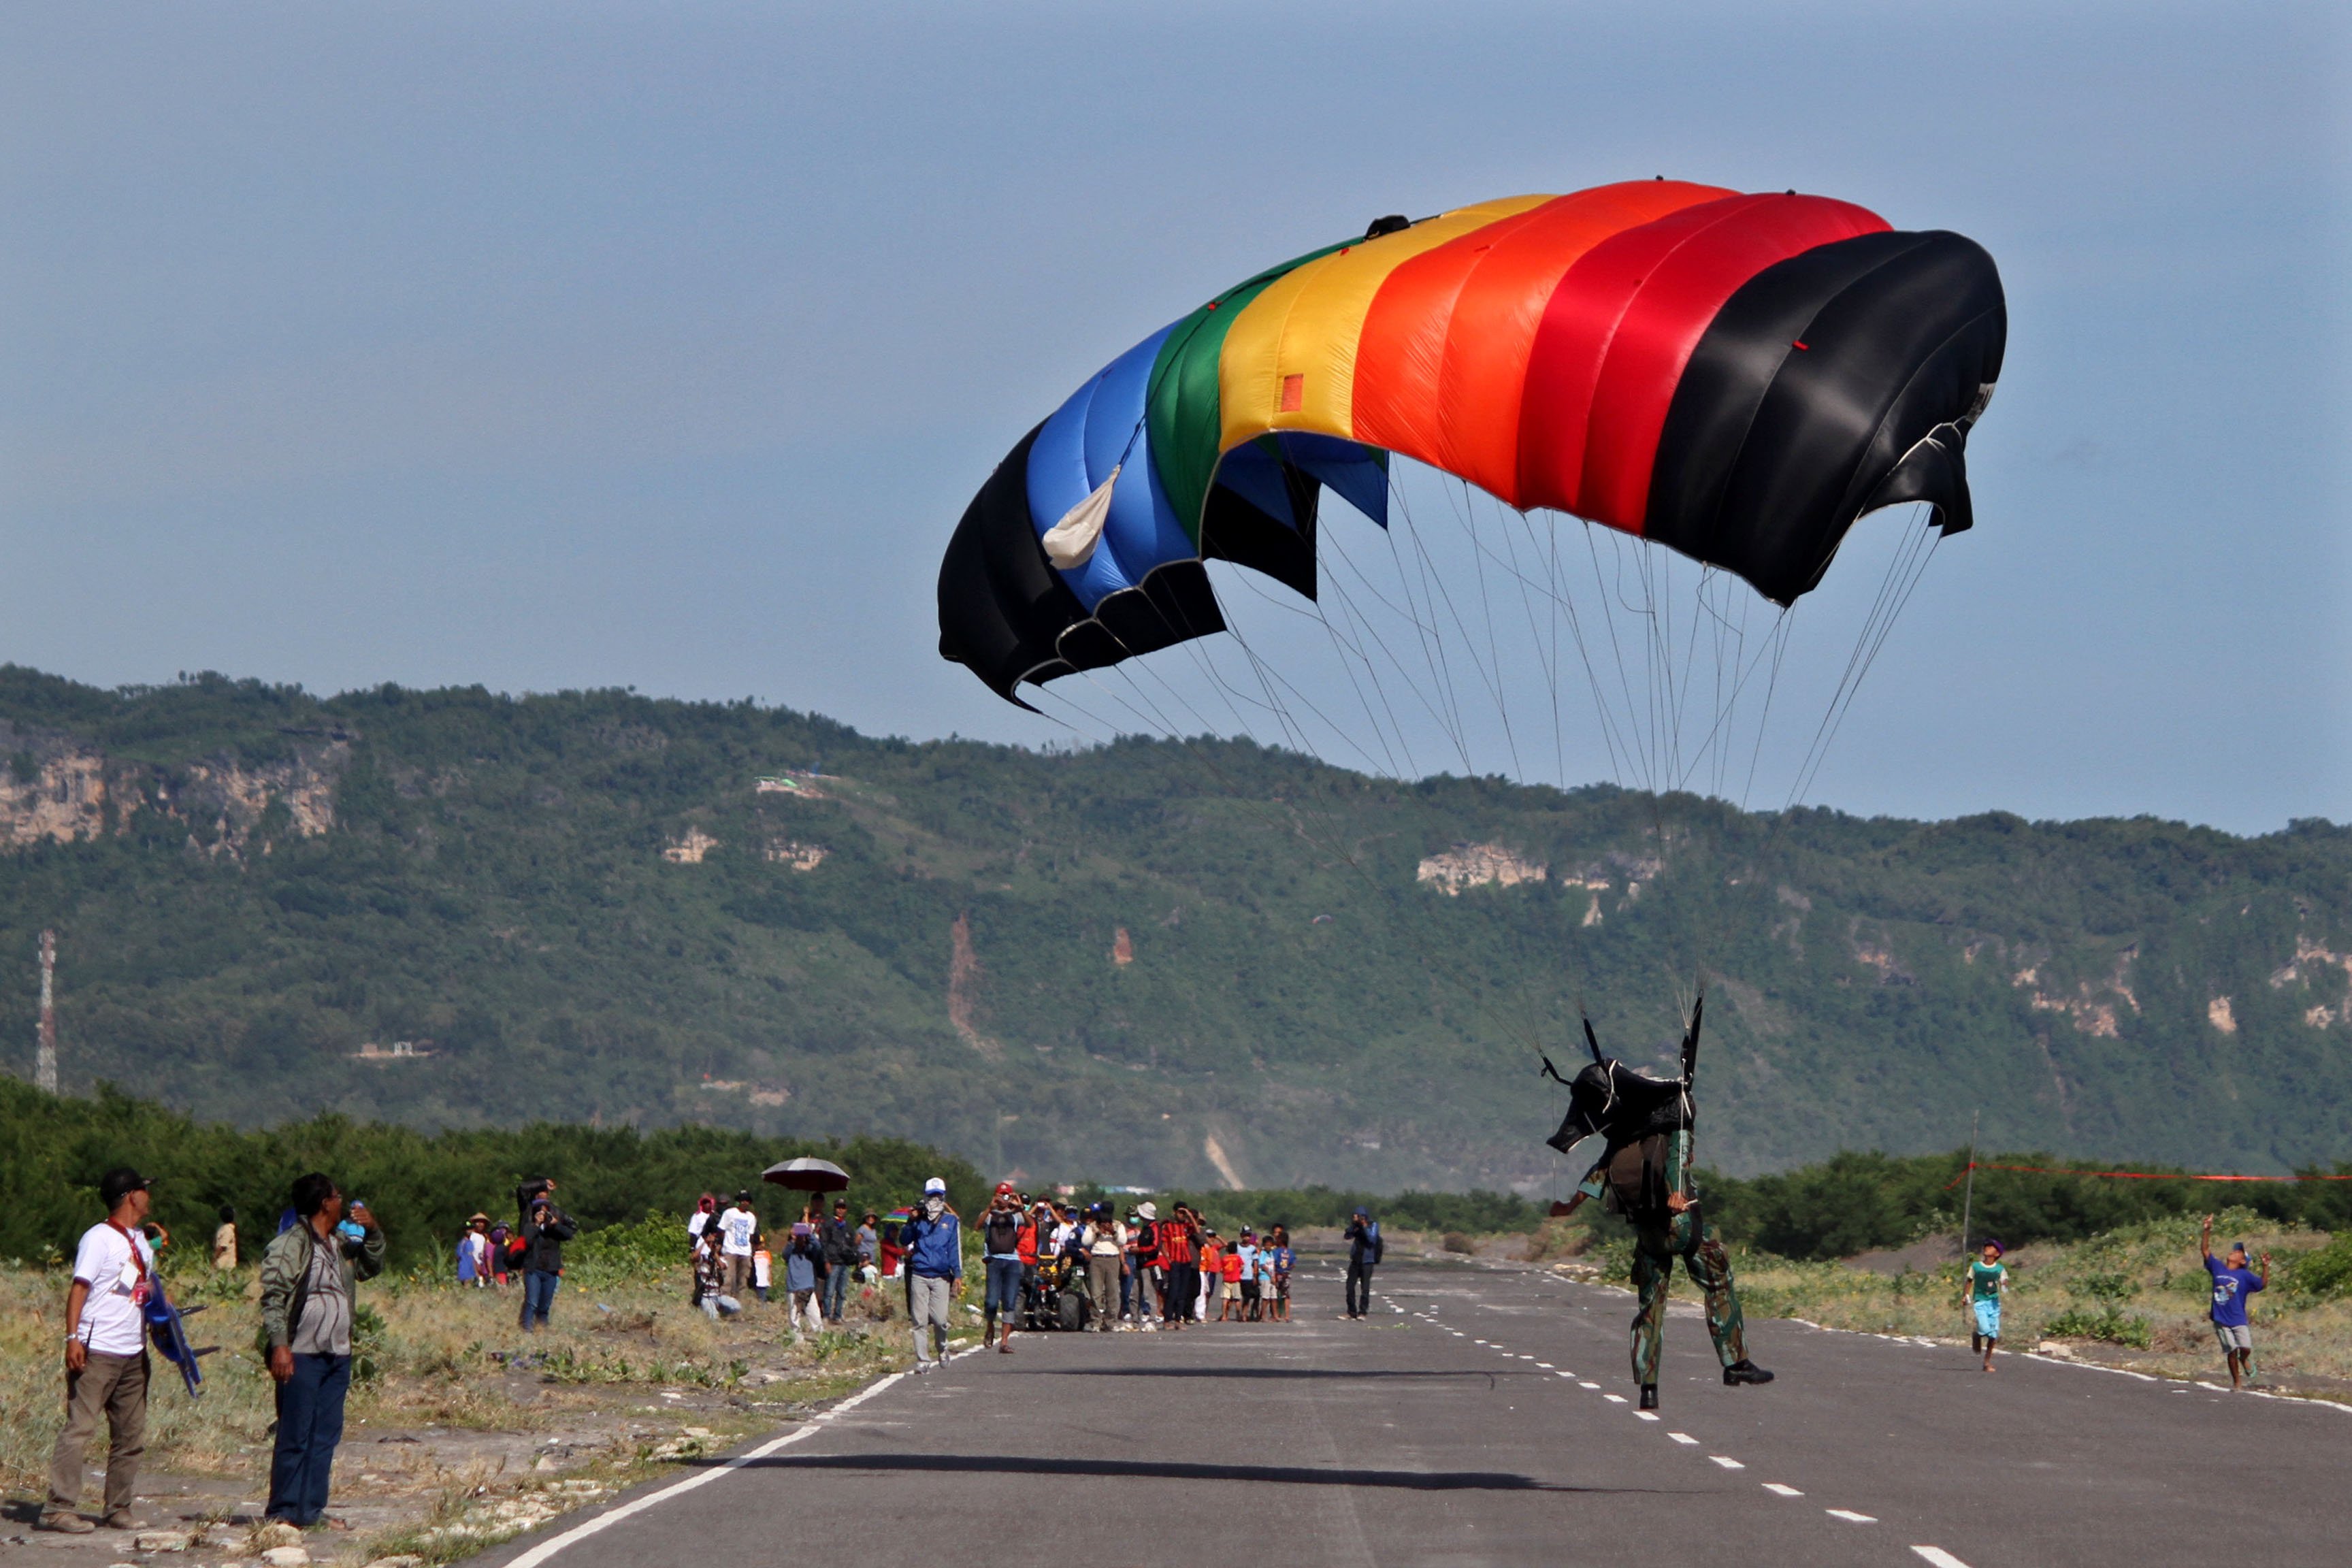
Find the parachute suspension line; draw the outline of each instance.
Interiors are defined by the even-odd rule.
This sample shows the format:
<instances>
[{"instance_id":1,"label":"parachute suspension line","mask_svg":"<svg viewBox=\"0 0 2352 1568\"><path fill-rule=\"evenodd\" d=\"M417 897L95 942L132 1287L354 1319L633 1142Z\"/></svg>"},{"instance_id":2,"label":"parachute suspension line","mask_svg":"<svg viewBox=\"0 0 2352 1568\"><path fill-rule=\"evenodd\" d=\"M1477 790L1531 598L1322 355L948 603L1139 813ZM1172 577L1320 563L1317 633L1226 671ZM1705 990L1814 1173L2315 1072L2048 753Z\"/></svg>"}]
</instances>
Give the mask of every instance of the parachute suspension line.
<instances>
[{"instance_id":1,"label":"parachute suspension line","mask_svg":"<svg viewBox=\"0 0 2352 1568\"><path fill-rule=\"evenodd\" d=\"M1640 707L1635 702L1627 676L1625 654L1611 603L1612 593L1609 577L1601 565L1594 536L1595 525L1586 521L1583 526L1598 593L1619 686L1628 717L1628 756L1638 763L1644 759L1647 748L1639 726ZM1644 769L1637 768L1633 783L1644 791L1651 788L1652 779Z\"/></svg>"},{"instance_id":2,"label":"parachute suspension line","mask_svg":"<svg viewBox=\"0 0 2352 1568\"><path fill-rule=\"evenodd\" d=\"M1466 756L1466 746L1445 711L1446 694L1424 689L1404 660L1381 637L1373 620L1335 574L1330 584L1352 622L1360 626L1363 636L1386 657L1421 704L1459 752ZM1428 659L1430 631L1412 609L1400 609L1350 555L1336 545L1336 535L1327 534L1324 542L1329 558L1346 566L1355 576L1363 592L1390 615L1408 618L1422 641L1426 664L1434 683L1438 674L1433 659ZM1374 672L1375 688L1387 704L1386 689ZM1401 579L1406 591L1407 604L1411 605L1410 579ZM1402 574L1403 559L1398 554L1392 558Z\"/></svg>"},{"instance_id":3,"label":"parachute suspension line","mask_svg":"<svg viewBox=\"0 0 2352 1568\"><path fill-rule=\"evenodd\" d=\"M1364 679L1369 679L1395 740L1396 751L1402 754L1406 770L1418 774L1409 739L1391 705L1370 657L1363 646L1368 635L1378 644L1377 635L1365 626L1336 574L1330 574L1316 602L1316 616L1322 621L1335 647L1343 649L1364 666ZM1334 626L1322 605L1325 594L1339 601L1342 616L1348 619L1353 641ZM1379 733L1379 719L1373 716L1354 667L1348 664L1349 679ZM1385 735L1382 740L1384 752L1389 748ZM1380 644L1382 653L1390 653L1384 644Z\"/></svg>"},{"instance_id":4,"label":"parachute suspension line","mask_svg":"<svg viewBox=\"0 0 2352 1568\"><path fill-rule=\"evenodd\" d=\"M1782 808L1784 813L1804 796L1826 757L1827 749L1902 607L1918 581L1940 538L1932 525L1933 510L1922 504L1914 509L1919 515L1894 554L1827 708L1803 758Z\"/></svg>"},{"instance_id":5,"label":"parachute suspension line","mask_svg":"<svg viewBox=\"0 0 2352 1568\"><path fill-rule=\"evenodd\" d=\"M1564 747L1559 694L1556 610L1552 617L1549 642L1543 623L1538 620L1532 595L1533 584L1519 563L1517 537L1505 518L1508 510L1496 501L1496 530L1510 555L1506 570L1517 584L1532 646L1539 656L1546 684L1555 755L1554 780L1564 789L1566 783ZM1465 485L1465 498L1476 495Z\"/></svg>"},{"instance_id":6,"label":"parachute suspension line","mask_svg":"<svg viewBox=\"0 0 2352 1568\"><path fill-rule=\"evenodd\" d=\"M1631 752L1628 741L1621 734L1616 716L1603 689L1572 595L1568 591L1565 573L1560 566L1559 543L1559 527L1557 520L1549 525L1551 595L1555 616L1555 635L1559 619L1565 618L1583 668L1610 761L1612 780L1622 789L1625 785L1627 759ZM1518 514L1532 534L1533 521L1524 510Z\"/></svg>"},{"instance_id":7,"label":"parachute suspension line","mask_svg":"<svg viewBox=\"0 0 2352 1568\"><path fill-rule=\"evenodd\" d=\"M1463 498L1463 509L1455 513L1457 524L1474 546L1472 554L1480 593L1482 617L1486 630L1497 713L1512 761L1512 777L1523 785L1527 781L1510 717L1507 700L1507 682L1502 678L1505 667L1496 629L1486 567L1486 552L1475 548L1478 539L1467 481L1458 481Z\"/></svg>"},{"instance_id":8,"label":"parachute suspension line","mask_svg":"<svg viewBox=\"0 0 2352 1568\"><path fill-rule=\"evenodd\" d=\"M1750 760L1738 804L1743 815L1748 811L1766 732L1792 623L1794 606L1778 610L1772 628L1767 637L1767 650L1770 658L1770 673L1765 693L1762 709L1758 717Z\"/></svg>"},{"instance_id":9,"label":"parachute suspension line","mask_svg":"<svg viewBox=\"0 0 2352 1568\"><path fill-rule=\"evenodd\" d=\"M1449 739L1455 739L1448 728L1440 696L1423 688L1405 661L1381 635L1376 623L1336 574L1328 584L1359 639L1359 647L1367 643L1384 657L1418 703ZM1369 656L1365 655L1368 674L1391 724L1397 727L1398 742L1417 777L1421 769L1412 752L1410 740L1390 700L1388 689ZM1357 577L1364 592L1391 615L1401 613L1345 552L1334 551L1327 557L1347 566Z\"/></svg>"},{"instance_id":10,"label":"parachute suspension line","mask_svg":"<svg viewBox=\"0 0 2352 1568\"><path fill-rule=\"evenodd\" d=\"M1564 726L1559 696L1559 670L1561 614L1558 594L1559 561L1557 529L1549 530L1549 552L1535 537L1532 523L1524 510L1511 510L1523 530L1528 532L1532 551L1546 563L1547 584L1552 591L1548 596L1548 629L1547 675L1550 696L1555 747L1555 776L1563 791L1569 786L1564 752Z\"/></svg>"},{"instance_id":11,"label":"parachute suspension line","mask_svg":"<svg viewBox=\"0 0 2352 1568\"><path fill-rule=\"evenodd\" d=\"M1421 529L1408 518L1413 551L1423 578L1424 601L1431 605L1433 624L1437 599L1443 599L1447 615L1461 637L1464 654L1500 712L1502 706L1499 686L1500 670L1489 671L1478 657L1473 634L1430 553ZM1465 772L1475 777L1477 769L1463 747ZM1441 635L1437 642L1443 660L1444 642ZM1458 722L1459 700L1454 703Z\"/></svg>"},{"instance_id":12,"label":"parachute suspension line","mask_svg":"<svg viewBox=\"0 0 2352 1568\"><path fill-rule=\"evenodd\" d=\"M1392 524L1385 532L1399 581L1432 673L1433 687L1441 693L1447 718L1441 721L1463 763L1465 775L1475 774L1465 737L1458 698L1454 689L1444 641L1435 626L1433 599L1427 592L1426 563L1422 562L1423 599L1431 604L1432 612L1425 622L1413 597L1412 574L1409 572L1397 541L1398 529ZM1409 504L1392 476L1391 483L1391 500L1409 529L1415 532Z\"/></svg>"},{"instance_id":13,"label":"parachute suspension line","mask_svg":"<svg viewBox=\"0 0 2352 1568\"><path fill-rule=\"evenodd\" d=\"M1387 732L1372 711L1349 656L1354 654L1320 610L1306 611L1274 597L1249 578L1239 578L1252 593L1276 609L1318 624L1326 633L1341 656L1339 662L1364 712L1375 741L1385 756L1385 765L1349 734L1348 730L1323 714L1293 683L1276 673L1249 647L1245 639L1229 625L1226 629L1254 668L1258 668L1262 685L1269 671L1363 761L1368 771L1383 776L1400 777Z\"/></svg>"},{"instance_id":14,"label":"parachute suspension line","mask_svg":"<svg viewBox=\"0 0 2352 1568\"><path fill-rule=\"evenodd\" d=\"M1698 742L1703 756L1726 754L1736 741L1733 721L1741 692L1771 650L1769 646L1759 649L1754 660L1742 663L1735 662L1728 666L1733 679L1730 691L1718 710L1715 722ZM1680 788L1686 784L1689 776L1687 773L1673 787ZM1720 682L1725 666L1719 658L1717 678ZM1696 773L1701 764L1694 762L1690 772ZM1741 657L1744 657L1744 631L1741 635ZM1762 721L1759 717L1759 742L1760 745Z\"/></svg>"},{"instance_id":15,"label":"parachute suspension line","mask_svg":"<svg viewBox=\"0 0 2352 1568\"><path fill-rule=\"evenodd\" d=\"M1884 614L1874 626L1866 622L1863 636L1868 646L1859 651L1859 662L1853 666L1851 679L1843 682L1815 752L1809 753L1808 765L1790 804L1809 791L1846 715L1912 594L1916 591L1941 542L1941 530L1934 525L1932 510L1921 502L1917 509L1921 515L1917 532L1906 541L1906 547L1888 574L1895 588Z\"/></svg>"}]
</instances>

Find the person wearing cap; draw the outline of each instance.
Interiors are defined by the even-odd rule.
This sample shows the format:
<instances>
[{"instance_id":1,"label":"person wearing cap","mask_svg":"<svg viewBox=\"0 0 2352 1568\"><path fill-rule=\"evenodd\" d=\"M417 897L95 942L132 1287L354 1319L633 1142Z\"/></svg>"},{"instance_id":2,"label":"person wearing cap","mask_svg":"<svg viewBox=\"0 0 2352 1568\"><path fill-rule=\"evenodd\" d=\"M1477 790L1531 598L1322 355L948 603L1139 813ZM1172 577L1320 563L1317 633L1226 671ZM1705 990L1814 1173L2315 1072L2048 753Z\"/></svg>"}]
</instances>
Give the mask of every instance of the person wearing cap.
<instances>
[{"instance_id":1,"label":"person wearing cap","mask_svg":"<svg viewBox=\"0 0 2352 1568\"><path fill-rule=\"evenodd\" d=\"M2259 1275L2248 1268L2249 1253L2244 1242L2232 1242L2225 1258L2217 1259L2210 1246L2214 1215L2208 1215L2203 1219L2200 1236L2201 1258L2211 1279L2210 1319L2224 1352L2233 1392L2254 1384L2249 1310L2251 1294L2266 1289L2270 1262L2268 1253L2261 1255Z\"/></svg>"},{"instance_id":2,"label":"person wearing cap","mask_svg":"<svg viewBox=\"0 0 2352 1568\"><path fill-rule=\"evenodd\" d=\"M1021 1208L1019 1194L1011 1182L998 1183L981 1225L985 1278L983 1303L983 1349L992 1345L1002 1353L1010 1353L1014 1321L1020 1312L1035 1249L1035 1225Z\"/></svg>"},{"instance_id":3,"label":"person wearing cap","mask_svg":"<svg viewBox=\"0 0 2352 1568\"><path fill-rule=\"evenodd\" d=\"M386 1239L365 1205L353 1205L346 1224L344 1195L330 1177L315 1171L295 1180L291 1194L299 1223L271 1241L261 1262L262 1317L268 1372L275 1382L278 1422L266 1512L269 1519L307 1528L323 1520L351 1378L356 1281L373 1278L383 1269Z\"/></svg>"},{"instance_id":4,"label":"person wearing cap","mask_svg":"<svg viewBox=\"0 0 2352 1568\"><path fill-rule=\"evenodd\" d=\"M102 1520L110 1529L134 1530L143 1523L131 1513L146 1424L149 1363L145 1351L144 1308L152 1288L154 1252L142 1231L152 1202L149 1181L131 1169L121 1167L104 1173L99 1189L108 1216L83 1235L78 1246L65 1312L67 1421L53 1451L42 1529L71 1533L89 1533L96 1526L78 1512L87 1445L103 1414L110 1430Z\"/></svg>"},{"instance_id":5,"label":"person wearing cap","mask_svg":"<svg viewBox=\"0 0 2352 1568\"><path fill-rule=\"evenodd\" d=\"M1993 1357L2000 1332L2002 1296L2009 1284L2009 1271L2000 1260L2005 1250L1998 1240L1989 1237L1983 1243L1979 1258L1969 1265L1969 1297L1974 1318L1973 1335L1983 1352L1982 1371L1994 1373Z\"/></svg>"},{"instance_id":6,"label":"person wearing cap","mask_svg":"<svg viewBox=\"0 0 2352 1568\"><path fill-rule=\"evenodd\" d=\"M698 1258L701 1250L700 1243L705 1231L717 1213L719 1205L716 1195L706 1191L698 1199L695 1212L689 1215L687 1225L689 1243L689 1258Z\"/></svg>"},{"instance_id":7,"label":"person wearing cap","mask_svg":"<svg viewBox=\"0 0 2352 1568\"><path fill-rule=\"evenodd\" d=\"M724 1294L741 1300L748 1293L751 1268L752 1238L760 1227L751 1192L747 1188L737 1193L732 1206L718 1216L716 1223L720 1233L726 1269Z\"/></svg>"},{"instance_id":8,"label":"person wearing cap","mask_svg":"<svg viewBox=\"0 0 2352 1568\"><path fill-rule=\"evenodd\" d=\"M948 1205L945 1180L935 1176L926 1180L921 1205L901 1228L900 1244L906 1248L905 1271L918 1373L929 1372L942 1363L949 1336L950 1299L963 1291L960 1218Z\"/></svg>"}]
</instances>

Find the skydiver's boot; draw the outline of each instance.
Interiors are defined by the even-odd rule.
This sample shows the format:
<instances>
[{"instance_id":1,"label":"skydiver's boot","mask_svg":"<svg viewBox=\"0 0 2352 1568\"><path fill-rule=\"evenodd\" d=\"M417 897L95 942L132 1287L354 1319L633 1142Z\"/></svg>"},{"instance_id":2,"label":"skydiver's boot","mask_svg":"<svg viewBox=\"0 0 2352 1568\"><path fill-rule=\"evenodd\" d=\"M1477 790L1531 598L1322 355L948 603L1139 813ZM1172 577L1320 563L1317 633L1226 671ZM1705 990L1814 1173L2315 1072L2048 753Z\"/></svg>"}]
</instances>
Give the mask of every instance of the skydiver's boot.
<instances>
[{"instance_id":1,"label":"skydiver's boot","mask_svg":"<svg viewBox=\"0 0 2352 1568\"><path fill-rule=\"evenodd\" d=\"M1644 1384L1640 1387L1639 1404L1638 1408L1644 1411L1655 1411L1658 1407L1656 1384Z\"/></svg>"},{"instance_id":2,"label":"skydiver's boot","mask_svg":"<svg viewBox=\"0 0 2352 1568\"><path fill-rule=\"evenodd\" d=\"M1756 1366L1750 1360L1743 1359L1724 1368L1724 1382L1727 1386L1769 1384L1774 1380L1774 1373Z\"/></svg>"}]
</instances>

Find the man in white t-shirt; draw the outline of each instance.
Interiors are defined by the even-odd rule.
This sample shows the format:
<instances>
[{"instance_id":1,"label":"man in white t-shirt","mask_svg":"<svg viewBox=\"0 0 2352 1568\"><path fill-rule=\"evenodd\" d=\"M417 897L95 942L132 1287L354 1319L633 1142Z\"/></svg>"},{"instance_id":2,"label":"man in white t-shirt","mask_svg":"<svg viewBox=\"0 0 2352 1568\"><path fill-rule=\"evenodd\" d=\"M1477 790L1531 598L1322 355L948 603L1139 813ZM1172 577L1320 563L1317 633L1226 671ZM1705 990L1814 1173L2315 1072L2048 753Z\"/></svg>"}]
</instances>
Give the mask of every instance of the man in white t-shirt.
<instances>
[{"instance_id":1,"label":"man in white t-shirt","mask_svg":"<svg viewBox=\"0 0 2352 1568\"><path fill-rule=\"evenodd\" d=\"M104 1487L104 1523L110 1529L135 1530L143 1525L131 1512L146 1418L148 1372L143 1310L153 1286L153 1253L141 1229L152 1204L148 1180L127 1167L106 1172L99 1186L109 1217L85 1233L79 1244L66 1309L67 1422L54 1449L42 1528L71 1533L90 1532L95 1527L77 1510L83 1479L85 1449L102 1412L109 1425L110 1444Z\"/></svg>"},{"instance_id":2,"label":"man in white t-shirt","mask_svg":"<svg viewBox=\"0 0 2352 1568\"><path fill-rule=\"evenodd\" d=\"M753 1249L752 1241L760 1227L750 1191L739 1191L732 1207L720 1214L715 1221L721 1232L727 1273L726 1294L740 1301L745 1298L750 1280Z\"/></svg>"}]
</instances>

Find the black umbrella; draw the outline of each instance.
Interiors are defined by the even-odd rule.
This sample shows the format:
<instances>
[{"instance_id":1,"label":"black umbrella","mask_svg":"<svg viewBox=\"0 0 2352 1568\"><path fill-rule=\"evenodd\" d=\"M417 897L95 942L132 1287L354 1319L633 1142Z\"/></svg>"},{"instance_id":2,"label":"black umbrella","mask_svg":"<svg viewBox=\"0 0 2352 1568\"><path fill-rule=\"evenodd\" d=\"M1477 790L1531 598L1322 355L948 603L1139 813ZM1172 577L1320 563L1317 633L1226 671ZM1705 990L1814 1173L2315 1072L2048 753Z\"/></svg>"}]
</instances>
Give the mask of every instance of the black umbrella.
<instances>
[{"instance_id":1,"label":"black umbrella","mask_svg":"<svg viewBox=\"0 0 2352 1568\"><path fill-rule=\"evenodd\" d=\"M841 1167L825 1161L811 1157L800 1157L778 1163L762 1172L762 1179L789 1189L822 1193L845 1190L850 1184L850 1176Z\"/></svg>"}]
</instances>

